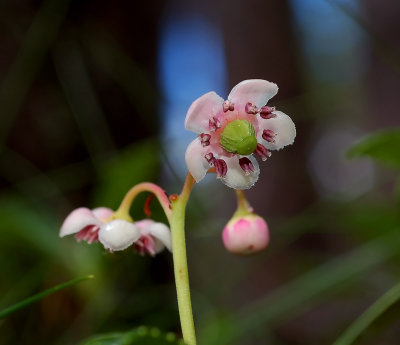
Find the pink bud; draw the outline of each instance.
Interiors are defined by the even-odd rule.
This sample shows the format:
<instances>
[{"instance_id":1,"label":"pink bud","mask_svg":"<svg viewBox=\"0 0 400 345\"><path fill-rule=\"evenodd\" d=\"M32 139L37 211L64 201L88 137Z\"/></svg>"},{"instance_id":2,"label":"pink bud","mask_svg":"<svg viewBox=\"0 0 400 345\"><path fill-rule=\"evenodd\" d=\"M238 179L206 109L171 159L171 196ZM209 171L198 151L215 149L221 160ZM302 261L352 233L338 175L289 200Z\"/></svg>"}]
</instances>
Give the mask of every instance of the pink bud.
<instances>
[{"instance_id":1,"label":"pink bud","mask_svg":"<svg viewBox=\"0 0 400 345\"><path fill-rule=\"evenodd\" d=\"M266 221L260 216L253 214L249 214L241 217L236 217L230 220L223 230L222 237L225 246L227 250L235 254L246 255L254 254L265 249L269 242L269 230Z\"/></svg>"}]
</instances>

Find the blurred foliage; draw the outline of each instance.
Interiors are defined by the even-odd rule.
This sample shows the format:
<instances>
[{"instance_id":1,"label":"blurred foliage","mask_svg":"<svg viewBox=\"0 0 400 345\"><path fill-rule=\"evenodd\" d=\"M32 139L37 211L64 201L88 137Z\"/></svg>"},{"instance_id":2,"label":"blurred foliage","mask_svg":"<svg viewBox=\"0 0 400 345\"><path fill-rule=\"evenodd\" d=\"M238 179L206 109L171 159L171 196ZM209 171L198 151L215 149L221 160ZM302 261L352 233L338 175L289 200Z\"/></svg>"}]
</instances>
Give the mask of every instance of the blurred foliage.
<instances>
[{"instance_id":1,"label":"blurred foliage","mask_svg":"<svg viewBox=\"0 0 400 345\"><path fill-rule=\"evenodd\" d=\"M349 158L360 157L369 157L396 169L400 169L400 129L390 129L371 134L366 137L349 149L348 154Z\"/></svg>"},{"instance_id":2,"label":"blurred foliage","mask_svg":"<svg viewBox=\"0 0 400 345\"><path fill-rule=\"evenodd\" d=\"M114 333L102 335L95 336L79 344L82 345L134 345L138 344L143 345L182 345L186 344L181 340L178 340L173 333L169 333L163 334L159 329L155 328L150 328L143 326L140 327L127 332L121 333Z\"/></svg>"}]
</instances>

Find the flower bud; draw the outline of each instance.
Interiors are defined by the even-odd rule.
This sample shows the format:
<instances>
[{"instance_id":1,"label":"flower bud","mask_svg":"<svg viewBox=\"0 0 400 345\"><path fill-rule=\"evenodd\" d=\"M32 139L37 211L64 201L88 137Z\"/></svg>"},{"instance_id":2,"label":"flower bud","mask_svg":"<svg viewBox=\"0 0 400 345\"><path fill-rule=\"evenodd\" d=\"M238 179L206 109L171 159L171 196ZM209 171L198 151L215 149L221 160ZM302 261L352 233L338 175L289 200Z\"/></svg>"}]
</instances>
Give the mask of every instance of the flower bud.
<instances>
[{"instance_id":1,"label":"flower bud","mask_svg":"<svg viewBox=\"0 0 400 345\"><path fill-rule=\"evenodd\" d=\"M227 250L235 254L248 255L259 252L266 248L269 242L269 230L266 221L261 217L251 213L240 216L234 216L227 224L223 230L222 236L223 242Z\"/></svg>"}]
</instances>

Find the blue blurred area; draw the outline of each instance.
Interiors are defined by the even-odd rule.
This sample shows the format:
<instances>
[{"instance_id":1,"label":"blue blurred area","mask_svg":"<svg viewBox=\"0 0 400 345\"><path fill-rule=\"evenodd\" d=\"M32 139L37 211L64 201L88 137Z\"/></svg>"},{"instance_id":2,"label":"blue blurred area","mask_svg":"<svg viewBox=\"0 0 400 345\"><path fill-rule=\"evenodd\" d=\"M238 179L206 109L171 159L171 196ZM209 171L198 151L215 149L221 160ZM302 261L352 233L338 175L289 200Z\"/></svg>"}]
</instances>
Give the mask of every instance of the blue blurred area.
<instances>
[{"instance_id":1,"label":"blue blurred area","mask_svg":"<svg viewBox=\"0 0 400 345\"><path fill-rule=\"evenodd\" d=\"M196 136L192 133L184 130L184 121L187 110L192 102L201 95L212 90L223 96L227 94L227 75L223 41L220 31L209 21L198 13L170 12L165 15L160 31L160 38L158 55L159 61L159 80L164 100L161 104L160 114L163 121L163 139L166 143L166 150L170 159L174 157L183 157L187 144ZM178 164L181 173L185 173L186 169L185 164Z\"/></svg>"},{"instance_id":2,"label":"blue blurred area","mask_svg":"<svg viewBox=\"0 0 400 345\"><path fill-rule=\"evenodd\" d=\"M297 24L298 31L297 36L310 74L318 81L322 82L345 83L350 83L359 79L364 74L366 67L366 52L368 40L366 35L361 30L357 23L348 16L339 6L343 5L354 13L359 13L360 9L356 0L346 0L335 3L328 0L319 1L307 0L291 0L290 2L294 18Z\"/></svg>"}]
</instances>

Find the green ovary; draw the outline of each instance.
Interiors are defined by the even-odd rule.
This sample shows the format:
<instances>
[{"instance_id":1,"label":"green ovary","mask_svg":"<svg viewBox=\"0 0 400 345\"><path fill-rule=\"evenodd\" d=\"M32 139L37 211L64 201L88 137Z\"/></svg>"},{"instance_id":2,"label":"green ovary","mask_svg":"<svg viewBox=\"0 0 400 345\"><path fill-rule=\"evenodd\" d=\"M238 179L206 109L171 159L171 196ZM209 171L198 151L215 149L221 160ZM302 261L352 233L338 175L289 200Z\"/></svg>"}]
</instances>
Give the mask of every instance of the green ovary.
<instances>
[{"instance_id":1,"label":"green ovary","mask_svg":"<svg viewBox=\"0 0 400 345\"><path fill-rule=\"evenodd\" d=\"M240 154L241 155L248 155L254 152L257 146L257 141L254 128L250 122L246 120L236 120L229 123L223 130L220 140L221 145L227 152Z\"/></svg>"}]
</instances>

